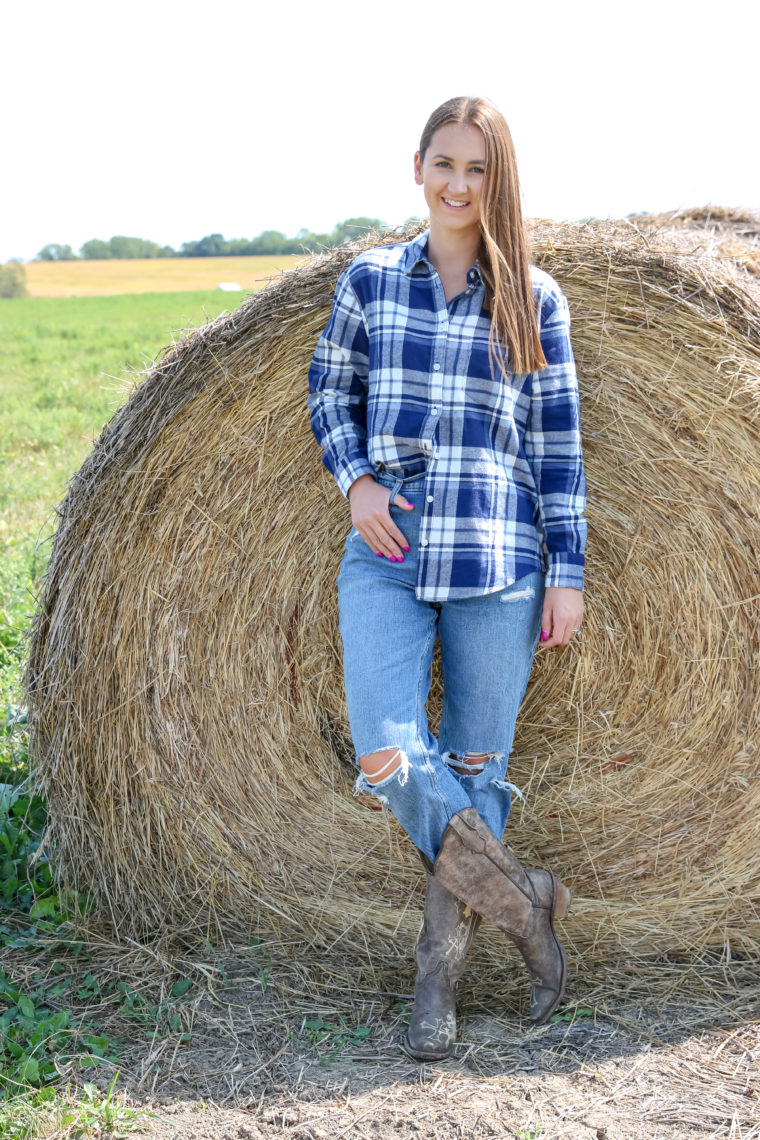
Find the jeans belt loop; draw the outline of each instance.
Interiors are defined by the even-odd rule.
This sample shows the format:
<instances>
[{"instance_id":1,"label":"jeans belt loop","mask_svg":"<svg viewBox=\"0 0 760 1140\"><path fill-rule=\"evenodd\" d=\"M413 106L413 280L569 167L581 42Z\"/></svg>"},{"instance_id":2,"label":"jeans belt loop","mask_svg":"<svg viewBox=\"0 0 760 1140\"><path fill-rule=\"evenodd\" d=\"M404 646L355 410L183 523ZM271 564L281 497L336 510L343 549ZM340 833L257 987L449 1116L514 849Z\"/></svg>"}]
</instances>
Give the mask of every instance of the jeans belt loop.
<instances>
[{"instance_id":1,"label":"jeans belt loop","mask_svg":"<svg viewBox=\"0 0 760 1140\"><path fill-rule=\"evenodd\" d=\"M396 497L403 485L404 480L400 478L396 478L390 491L389 506L394 505Z\"/></svg>"}]
</instances>

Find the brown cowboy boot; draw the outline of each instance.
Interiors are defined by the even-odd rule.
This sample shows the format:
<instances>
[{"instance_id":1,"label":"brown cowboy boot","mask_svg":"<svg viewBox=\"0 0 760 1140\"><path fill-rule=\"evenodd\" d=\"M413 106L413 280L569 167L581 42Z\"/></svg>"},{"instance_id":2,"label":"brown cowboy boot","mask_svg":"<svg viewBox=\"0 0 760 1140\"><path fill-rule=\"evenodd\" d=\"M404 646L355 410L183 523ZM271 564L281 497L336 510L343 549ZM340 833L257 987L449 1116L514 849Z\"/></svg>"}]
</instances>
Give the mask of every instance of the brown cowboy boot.
<instances>
[{"instance_id":1,"label":"brown cowboy boot","mask_svg":"<svg viewBox=\"0 0 760 1140\"><path fill-rule=\"evenodd\" d=\"M403 1043L405 1050L416 1060L441 1060L451 1055L456 1036L455 996L456 986L464 971L466 957L481 919L468 906L462 903L429 872L427 882L423 927L416 948L418 971L415 983L414 1005L410 1022Z\"/></svg>"},{"instance_id":2,"label":"brown cowboy boot","mask_svg":"<svg viewBox=\"0 0 760 1140\"><path fill-rule=\"evenodd\" d=\"M496 839L474 808L466 808L452 818L444 834L434 870L436 880L479 914L495 924L516 944L531 975L530 1018L538 1024L546 1023L562 1000L566 980L566 960L564 950L554 932L553 919L564 918L569 911L571 892L549 871L523 868L511 850Z\"/></svg>"}]
</instances>

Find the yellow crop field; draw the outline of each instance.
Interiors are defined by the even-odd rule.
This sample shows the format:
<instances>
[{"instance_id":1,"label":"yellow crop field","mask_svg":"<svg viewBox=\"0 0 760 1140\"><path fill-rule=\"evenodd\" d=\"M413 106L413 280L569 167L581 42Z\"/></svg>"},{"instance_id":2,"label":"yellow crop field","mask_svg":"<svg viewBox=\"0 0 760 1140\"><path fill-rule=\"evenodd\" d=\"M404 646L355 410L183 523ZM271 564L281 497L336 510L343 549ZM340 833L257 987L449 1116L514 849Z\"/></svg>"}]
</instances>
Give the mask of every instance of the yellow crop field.
<instances>
[{"instance_id":1,"label":"yellow crop field","mask_svg":"<svg viewBox=\"0 0 760 1140\"><path fill-rule=\"evenodd\" d=\"M221 282L235 282L242 290L249 291L263 287L271 277L304 261L304 255L282 255L276 256L175 258L37 262L26 263L26 284L31 297L53 297L115 295L133 293L196 291L215 289Z\"/></svg>"}]
</instances>

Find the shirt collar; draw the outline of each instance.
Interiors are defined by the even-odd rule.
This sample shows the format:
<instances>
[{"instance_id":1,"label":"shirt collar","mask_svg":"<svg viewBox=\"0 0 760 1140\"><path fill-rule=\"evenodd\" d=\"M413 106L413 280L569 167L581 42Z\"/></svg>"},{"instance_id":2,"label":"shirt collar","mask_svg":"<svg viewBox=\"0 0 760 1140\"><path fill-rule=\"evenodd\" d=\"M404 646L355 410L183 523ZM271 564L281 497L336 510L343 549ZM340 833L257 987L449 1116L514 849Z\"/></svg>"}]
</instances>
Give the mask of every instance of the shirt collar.
<instances>
[{"instance_id":1,"label":"shirt collar","mask_svg":"<svg viewBox=\"0 0 760 1140\"><path fill-rule=\"evenodd\" d=\"M428 236L428 232L425 231L407 243L401 261L401 268L403 273L410 275L414 270L418 264L423 263L430 266L427 256Z\"/></svg>"},{"instance_id":2,"label":"shirt collar","mask_svg":"<svg viewBox=\"0 0 760 1140\"><path fill-rule=\"evenodd\" d=\"M411 275L419 264L423 264L431 270L432 266L427 256L428 240L428 230L407 243L401 262L401 271L407 275ZM477 259L475 263L468 271L467 280L470 285L478 285L482 283L482 278Z\"/></svg>"}]
</instances>

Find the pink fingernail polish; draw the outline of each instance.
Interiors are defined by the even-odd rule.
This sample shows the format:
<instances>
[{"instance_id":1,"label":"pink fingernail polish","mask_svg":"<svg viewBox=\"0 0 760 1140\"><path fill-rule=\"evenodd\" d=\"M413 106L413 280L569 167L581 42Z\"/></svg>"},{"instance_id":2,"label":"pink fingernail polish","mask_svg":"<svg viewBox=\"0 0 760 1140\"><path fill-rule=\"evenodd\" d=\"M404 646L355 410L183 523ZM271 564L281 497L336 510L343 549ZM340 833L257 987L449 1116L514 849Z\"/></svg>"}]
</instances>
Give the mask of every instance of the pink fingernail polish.
<instances>
[{"instance_id":1,"label":"pink fingernail polish","mask_svg":"<svg viewBox=\"0 0 760 1140\"><path fill-rule=\"evenodd\" d=\"M408 545L406 546L403 547L403 548L405 552L409 552L410 548Z\"/></svg>"},{"instance_id":2,"label":"pink fingernail polish","mask_svg":"<svg viewBox=\"0 0 760 1140\"><path fill-rule=\"evenodd\" d=\"M377 552L376 552L378 557L381 558L383 557L383 553L379 551Z\"/></svg>"},{"instance_id":3,"label":"pink fingernail polish","mask_svg":"<svg viewBox=\"0 0 760 1140\"><path fill-rule=\"evenodd\" d=\"M397 560L399 563L403 563L404 561L404 560L403 556L401 556L397 558Z\"/></svg>"},{"instance_id":4,"label":"pink fingernail polish","mask_svg":"<svg viewBox=\"0 0 760 1140\"><path fill-rule=\"evenodd\" d=\"M389 560L392 562L396 562L396 560L395 556L391 556L393 555L389 556Z\"/></svg>"},{"instance_id":5,"label":"pink fingernail polish","mask_svg":"<svg viewBox=\"0 0 760 1140\"><path fill-rule=\"evenodd\" d=\"M544 631L541 631L540 639L543 641L547 640L549 636L548 632Z\"/></svg>"}]
</instances>

